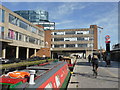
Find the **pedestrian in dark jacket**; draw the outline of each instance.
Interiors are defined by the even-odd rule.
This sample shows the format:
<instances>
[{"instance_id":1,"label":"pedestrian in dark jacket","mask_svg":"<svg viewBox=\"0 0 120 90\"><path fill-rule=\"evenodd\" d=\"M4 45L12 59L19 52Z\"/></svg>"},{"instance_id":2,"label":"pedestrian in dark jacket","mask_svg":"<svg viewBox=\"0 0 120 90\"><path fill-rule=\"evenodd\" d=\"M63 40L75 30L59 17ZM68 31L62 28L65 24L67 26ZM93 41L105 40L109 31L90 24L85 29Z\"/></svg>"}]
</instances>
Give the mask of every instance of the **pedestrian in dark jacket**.
<instances>
[{"instance_id":1,"label":"pedestrian in dark jacket","mask_svg":"<svg viewBox=\"0 0 120 90\"><path fill-rule=\"evenodd\" d=\"M88 61L90 64L91 60L91 55L89 55L88 57Z\"/></svg>"},{"instance_id":2,"label":"pedestrian in dark jacket","mask_svg":"<svg viewBox=\"0 0 120 90\"><path fill-rule=\"evenodd\" d=\"M93 55L92 60L92 62L93 70L97 70L98 68L98 56L97 55Z\"/></svg>"}]
</instances>

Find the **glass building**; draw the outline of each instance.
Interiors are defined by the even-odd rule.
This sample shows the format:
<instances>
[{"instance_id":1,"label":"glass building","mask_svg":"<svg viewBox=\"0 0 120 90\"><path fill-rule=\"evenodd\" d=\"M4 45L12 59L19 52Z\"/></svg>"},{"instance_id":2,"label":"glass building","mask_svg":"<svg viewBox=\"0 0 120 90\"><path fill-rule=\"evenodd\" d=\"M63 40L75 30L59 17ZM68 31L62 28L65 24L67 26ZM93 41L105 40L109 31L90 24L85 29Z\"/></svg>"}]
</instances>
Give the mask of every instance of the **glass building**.
<instances>
[{"instance_id":1,"label":"glass building","mask_svg":"<svg viewBox=\"0 0 120 90\"><path fill-rule=\"evenodd\" d=\"M22 10L18 11L13 11L24 18L32 23L36 25L42 25L44 28L44 30L55 30L55 22L49 22L48 17L49 19L49 15L47 11L41 10Z\"/></svg>"},{"instance_id":2,"label":"glass building","mask_svg":"<svg viewBox=\"0 0 120 90\"><path fill-rule=\"evenodd\" d=\"M16 13L29 21L33 23L36 22L34 23L38 23L42 21L48 21L48 12L43 10L22 10L18 11L13 11Z\"/></svg>"}]
</instances>

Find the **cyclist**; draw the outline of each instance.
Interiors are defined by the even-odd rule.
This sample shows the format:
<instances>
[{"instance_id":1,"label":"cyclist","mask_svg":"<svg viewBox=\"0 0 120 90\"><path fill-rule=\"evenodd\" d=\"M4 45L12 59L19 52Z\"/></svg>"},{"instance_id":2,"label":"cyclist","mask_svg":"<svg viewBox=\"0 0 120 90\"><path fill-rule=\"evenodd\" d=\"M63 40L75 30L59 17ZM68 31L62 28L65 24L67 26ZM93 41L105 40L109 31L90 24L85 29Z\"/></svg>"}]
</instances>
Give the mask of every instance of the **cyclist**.
<instances>
[{"instance_id":1,"label":"cyclist","mask_svg":"<svg viewBox=\"0 0 120 90\"><path fill-rule=\"evenodd\" d=\"M93 53L92 62L93 70L95 75L97 76L98 64L98 56Z\"/></svg>"}]
</instances>

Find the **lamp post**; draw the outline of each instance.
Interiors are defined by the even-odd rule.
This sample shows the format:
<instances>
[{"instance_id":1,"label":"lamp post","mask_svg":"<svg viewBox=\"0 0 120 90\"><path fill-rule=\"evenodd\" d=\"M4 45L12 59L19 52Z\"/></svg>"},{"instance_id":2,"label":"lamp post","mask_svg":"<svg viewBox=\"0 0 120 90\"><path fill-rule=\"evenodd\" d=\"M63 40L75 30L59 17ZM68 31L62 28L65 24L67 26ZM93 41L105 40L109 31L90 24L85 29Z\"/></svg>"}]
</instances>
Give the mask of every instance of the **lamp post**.
<instances>
[{"instance_id":1,"label":"lamp post","mask_svg":"<svg viewBox=\"0 0 120 90\"><path fill-rule=\"evenodd\" d=\"M102 46L100 42L101 40L101 29L102 29L104 28L98 26L96 27L100 29L99 32L99 39L100 51L100 61L102 61L102 52L101 49L102 51Z\"/></svg>"}]
</instances>

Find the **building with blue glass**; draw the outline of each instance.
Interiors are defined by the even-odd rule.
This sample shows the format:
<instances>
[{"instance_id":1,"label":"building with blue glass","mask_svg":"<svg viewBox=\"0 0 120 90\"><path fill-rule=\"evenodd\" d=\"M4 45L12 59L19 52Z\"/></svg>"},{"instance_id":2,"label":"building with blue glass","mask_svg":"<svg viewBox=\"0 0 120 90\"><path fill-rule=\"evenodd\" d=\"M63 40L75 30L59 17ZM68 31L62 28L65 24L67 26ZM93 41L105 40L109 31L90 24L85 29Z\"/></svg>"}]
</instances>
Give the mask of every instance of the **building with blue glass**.
<instances>
[{"instance_id":1,"label":"building with blue glass","mask_svg":"<svg viewBox=\"0 0 120 90\"><path fill-rule=\"evenodd\" d=\"M50 22L49 19L49 15L47 11L41 10L21 10L17 11L13 11L24 18L34 24L38 25L42 25L44 28L44 30L54 30L55 28L55 23L54 22Z\"/></svg>"}]
</instances>

